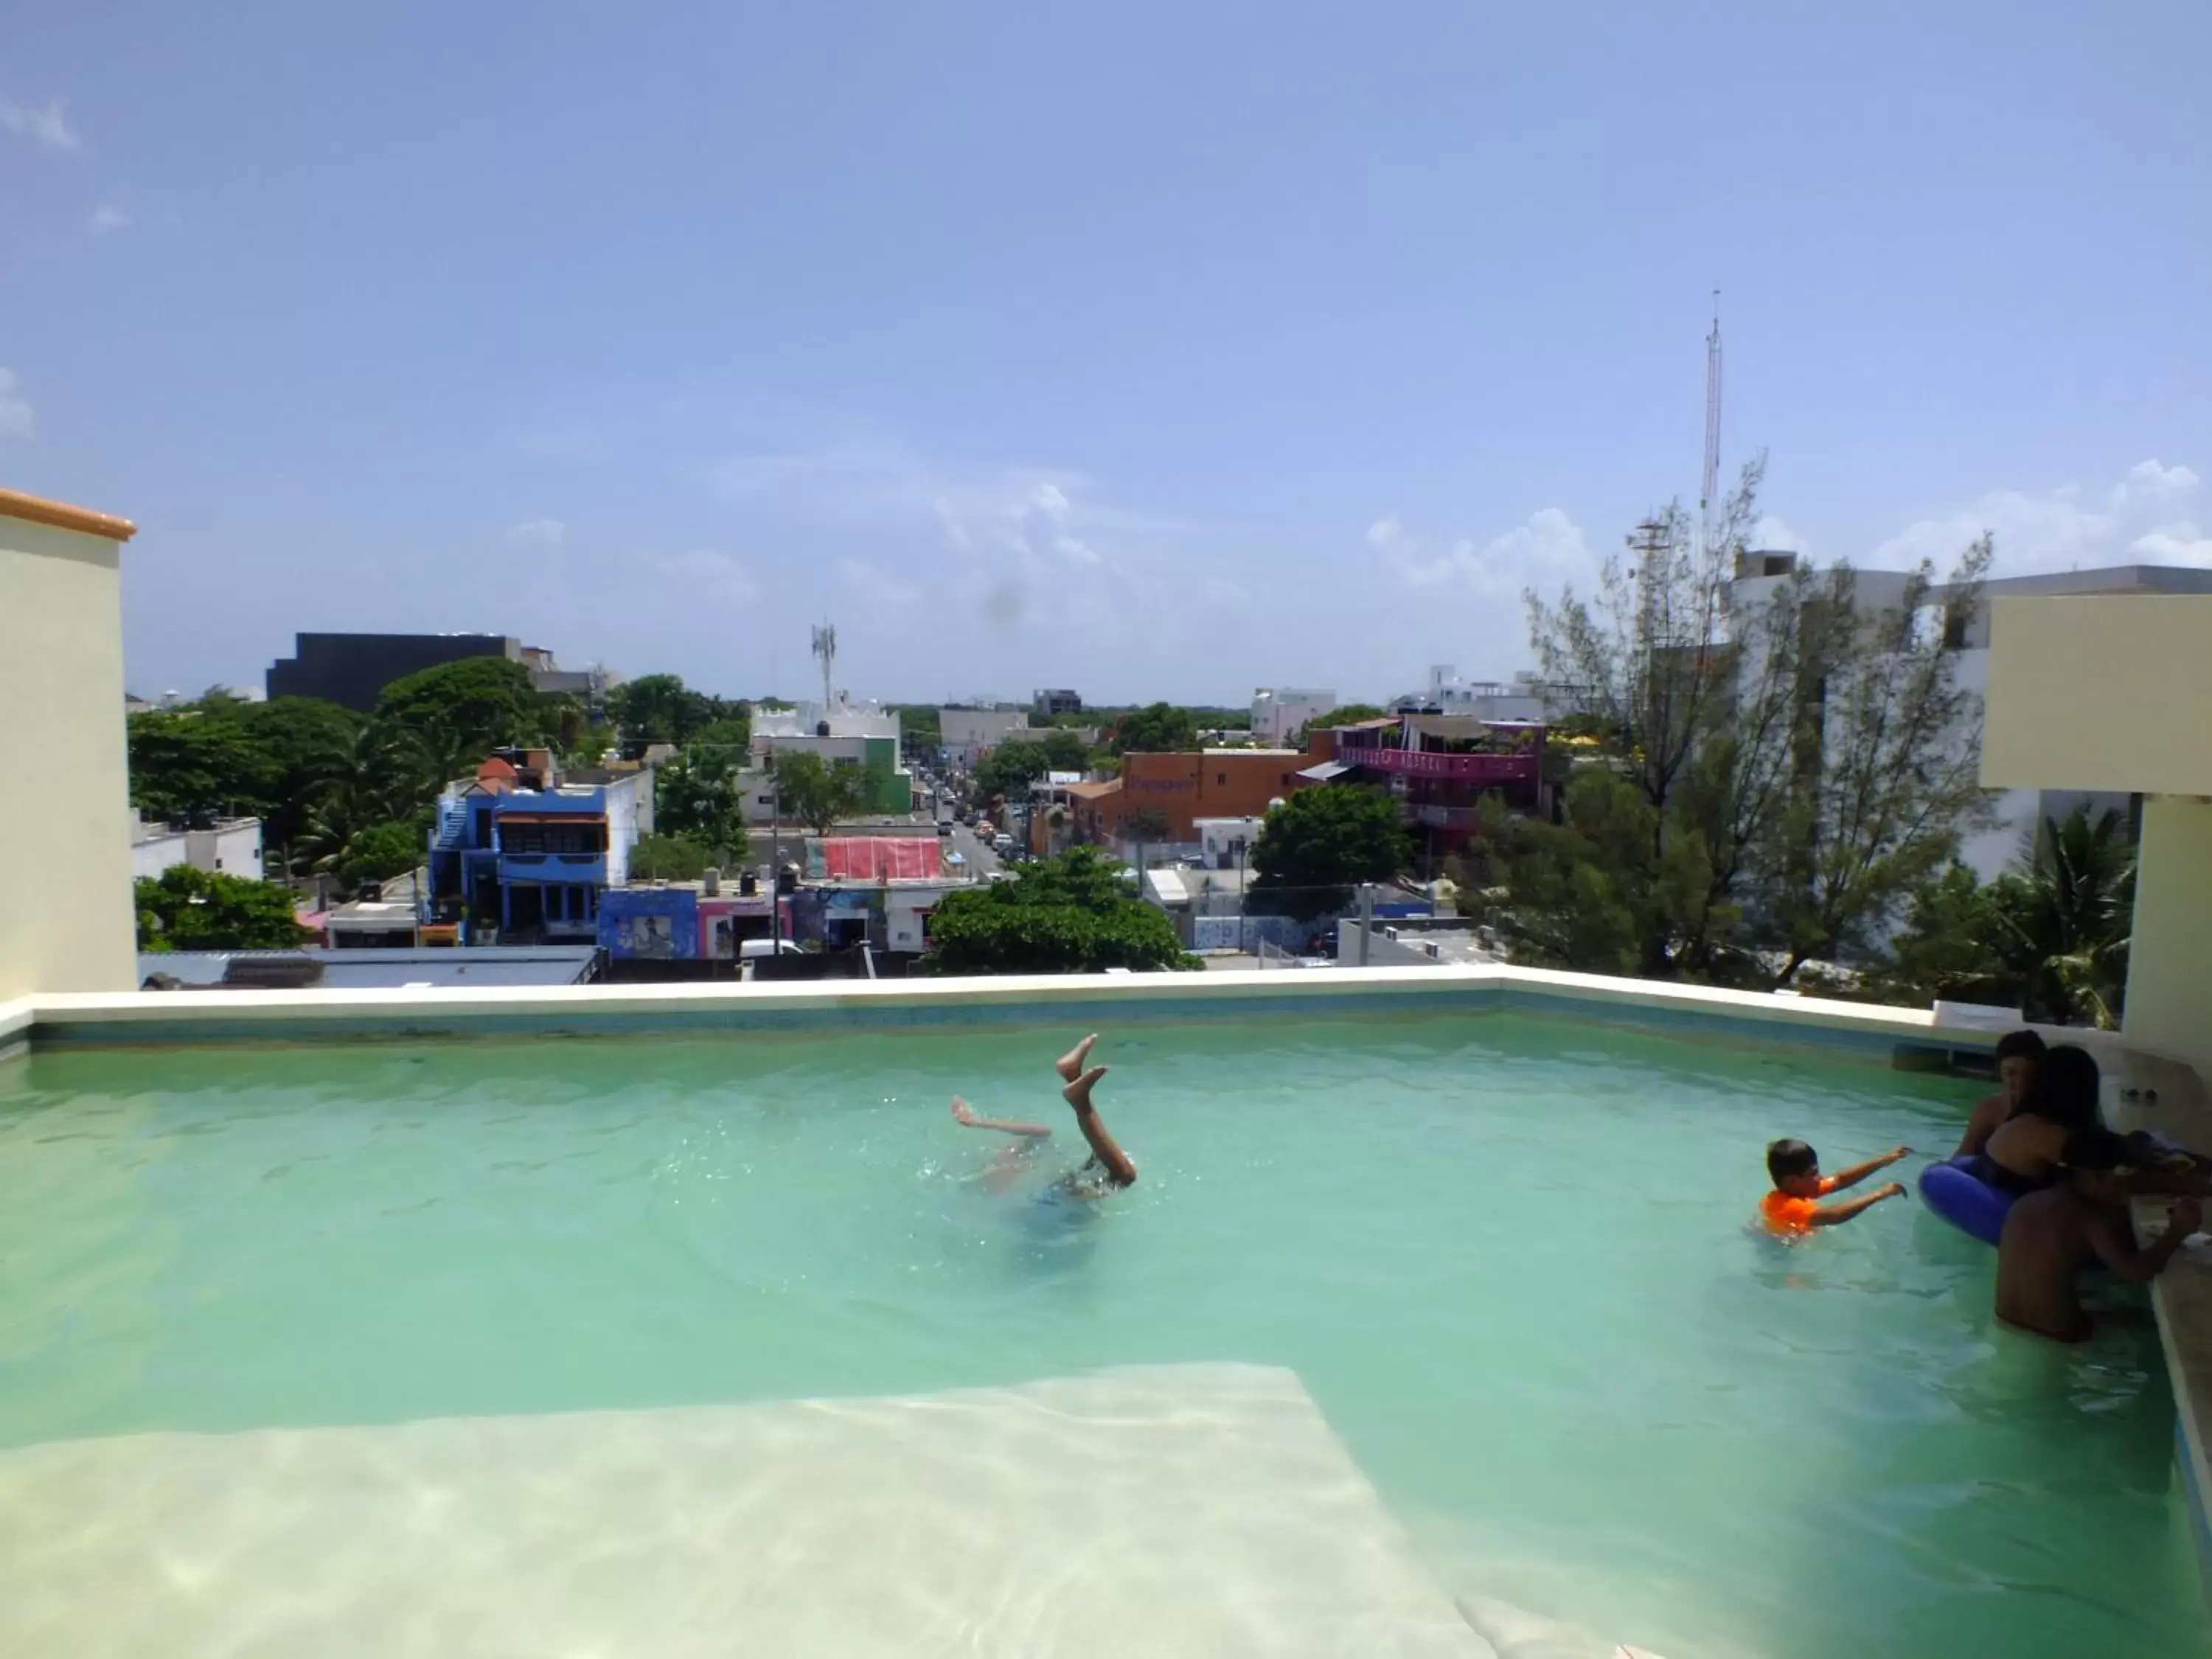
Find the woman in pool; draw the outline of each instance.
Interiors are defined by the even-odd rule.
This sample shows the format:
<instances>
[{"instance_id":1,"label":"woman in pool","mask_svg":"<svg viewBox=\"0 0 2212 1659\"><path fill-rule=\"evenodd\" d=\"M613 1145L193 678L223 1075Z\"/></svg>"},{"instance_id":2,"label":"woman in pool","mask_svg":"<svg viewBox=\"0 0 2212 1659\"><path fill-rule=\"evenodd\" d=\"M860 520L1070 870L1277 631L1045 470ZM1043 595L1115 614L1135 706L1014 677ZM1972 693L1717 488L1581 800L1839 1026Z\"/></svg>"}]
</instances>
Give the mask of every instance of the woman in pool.
<instances>
[{"instance_id":1,"label":"woman in pool","mask_svg":"<svg viewBox=\"0 0 2212 1659\"><path fill-rule=\"evenodd\" d=\"M2026 1029L2007 1034L1996 1046L1995 1057L1999 1091L1976 1104L1954 1157L1970 1157L1983 1152L1993 1133L2021 1111L2047 1048L2038 1033Z\"/></svg>"},{"instance_id":2,"label":"woman in pool","mask_svg":"<svg viewBox=\"0 0 2212 1659\"><path fill-rule=\"evenodd\" d=\"M1054 1065L1063 1082L1062 1097L1075 1111L1077 1123L1092 1153L1085 1165L1062 1177L1055 1188L1073 1196L1093 1199L1136 1182L1137 1168L1105 1128L1091 1097L1096 1085L1109 1068L1101 1066L1085 1067L1089 1053L1099 1036L1089 1034ZM1018 1172L1030 1148L1050 1137L1052 1130L1046 1125L985 1118L975 1114L963 1098L956 1097L951 1108L955 1121L966 1127L991 1130L1022 1138L1024 1147L1000 1162L985 1178L994 1189L1002 1188Z\"/></svg>"},{"instance_id":3,"label":"woman in pool","mask_svg":"<svg viewBox=\"0 0 2212 1659\"><path fill-rule=\"evenodd\" d=\"M2050 1049L2043 1057L2016 1112L1991 1133L1983 1148L1980 1174L1990 1184L2015 1196L2043 1189L2059 1180L2069 1138L2078 1132L2098 1127L2100 1073L2094 1060L2081 1048L2067 1045Z\"/></svg>"}]
</instances>

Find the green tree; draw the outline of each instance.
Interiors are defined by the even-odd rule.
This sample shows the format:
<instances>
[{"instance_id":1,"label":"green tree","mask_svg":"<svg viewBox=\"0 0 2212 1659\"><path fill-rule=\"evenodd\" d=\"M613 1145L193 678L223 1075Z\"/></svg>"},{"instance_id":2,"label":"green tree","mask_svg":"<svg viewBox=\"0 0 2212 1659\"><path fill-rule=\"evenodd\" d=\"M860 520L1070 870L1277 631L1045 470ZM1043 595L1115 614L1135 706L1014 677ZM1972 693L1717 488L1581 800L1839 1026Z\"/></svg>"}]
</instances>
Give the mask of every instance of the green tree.
<instances>
[{"instance_id":1,"label":"green tree","mask_svg":"<svg viewBox=\"0 0 2212 1659\"><path fill-rule=\"evenodd\" d=\"M356 712L325 700L282 696L264 702L236 704L228 715L260 753L266 790L259 804L265 845L281 849L297 839L304 829L313 802L344 768L365 721Z\"/></svg>"},{"instance_id":2,"label":"green tree","mask_svg":"<svg viewBox=\"0 0 2212 1659\"><path fill-rule=\"evenodd\" d=\"M811 750L788 750L776 752L770 763L781 811L812 829L818 835L825 835L840 819L856 816L865 801L864 783L857 768L829 764Z\"/></svg>"},{"instance_id":3,"label":"green tree","mask_svg":"<svg viewBox=\"0 0 2212 1659\"><path fill-rule=\"evenodd\" d=\"M140 949L147 951L209 951L295 948L303 941L289 890L277 884L177 866L155 878L138 878L134 884Z\"/></svg>"},{"instance_id":4,"label":"green tree","mask_svg":"<svg viewBox=\"0 0 2212 1659\"><path fill-rule=\"evenodd\" d=\"M473 657L423 670L386 685L380 697L376 718L442 752L460 749L479 761L497 748L536 744L546 738L550 724L547 702L535 690L529 670L520 662L500 657Z\"/></svg>"},{"instance_id":5,"label":"green tree","mask_svg":"<svg viewBox=\"0 0 2212 1659\"><path fill-rule=\"evenodd\" d=\"M201 813L254 813L265 800L270 782L267 757L237 723L193 707L141 712L128 717L127 738L131 799L148 817L158 819Z\"/></svg>"},{"instance_id":6,"label":"green tree","mask_svg":"<svg viewBox=\"0 0 2212 1659\"><path fill-rule=\"evenodd\" d=\"M663 673L644 676L613 689L606 698L609 713L626 740L633 742L663 742L682 744L725 712L717 699L688 688L678 675Z\"/></svg>"},{"instance_id":7,"label":"green tree","mask_svg":"<svg viewBox=\"0 0 2212 1659\"><path fill-rule=\"evenodd\" d=\"M1856 602L1856 589L1838 586L1800 630L1796 683L1807 689L1802 714L1793 727L1788 783L1765 858L1763 908L1787 957L1778 981L1786 983L1806 959L1862 955L1886 933L1912 892L1951 863L1964 833L1988 821L1988 798L1979 781L1980 697L1958 684L1948 618L1975 611L1993 550L1986 534L1968 549L1946 588L1944 625L1929 626L1934 572L1925 562L1908 576L1900 599L1869 609Z\"/></svg>"},{"instance_id":8,"label":"green tree","mask_svg":"<svg viewBox=\"0 0 2212 1659\"><path fill-rule=\"evenodd\" d=\"M2110 808L2093 818L2084 805L2061 819L2044 819L2009 871L1988 884L1978 884L1972 871L1955 864L1916 892L1887 960L1869 979L1868 990L1887 1000L1917 1003L1939 998L2022 1007L2033 1020L2117 1029L2123 1013L2134 902L2135 854L2124 816Z\"/></svg>"},{"instance_id":9,"label":"green tree","mask_svg":"<svg viewBox=\"0 0 2212 1659\"><path fill-rule=\"evenodd\" d=\"M1626 816L1612 793L1585 791L1579 820L1607 829L1575 844L1527 829L1499 843L1492 854L1541 855L1548 865L1522 879L1493 881L1546 908L1572 901L1565 872L1611 896L1637 930L1633 951L1620 958L1608 929L1569 927L1553 908L1500 927L1535 959L1554 961L1581 941L1596 956L1561 965L1737 982L1780 983L1810 957L1862 958L1888 930L1916 888L1936 875L1984 810L1978 779L1979 701L1956 684L1948 623L1975 607L1990 552L1986 537L1969 549L1944 590L1924 564L1897 590L1866 582L1845 563L1819 571L1806 562L1754 591L1732 586L1757 514L1763 457L1746 467L1711 534L1700 534L1677 502L1637 527L1627 561L1608 560L1592 598L1529 596L1532 641L1561 710L1558 728L1598 738L1595 766L1631 784L1644 799L1648 853L1629 859L1610 832Z\"/></svg>"},{"instance_id":10,"label":"green tree","mask_svg":"<svg viewBox=\"0 0 2212 1659\"><path fill-rule=\"evenodd\" d=\"M1061 727L1045 730L1036 742L1043 751L1048 771L1085 772L1091 765L1091 750L1077 732Z\"/></svg>"},{"instance_id":11,"label":"green tree","mask_svg":"<svg viewBox=\"0 0 2212 1659\"><path fill-rule=\"evenodd\" d=\"M998 744L978 761L972 774L973 791L984 800L1001 796L1025 795L1030 784L1045 776L1051 767L1049 752L1044 744L1018 738Z\"/></svg>"},{"instance_id":12,"label":"green tree","mask_svg":"<svg viewBox=\"0 0 2212 1659\"><path fill-rule=\"evenodd\" d=\"M919 757L931 755L942 747L941 715L936 706L898 705L894 710L899 720L902 748L906 754Z\"/></svg>"},{"instance_id":13,"label":"green tree","mask_svg":"<svg viewBox=\"0 0 2212 1659\"><path fill-rule=\"evenodd\" d=\"M1955 862L1911 895L1901 927L1890 943L1891 956L1871 970L1861 988L1881 1001L1923 1006L1938 999L2022 1008L2027 1001L2027 964L2015 921L2028 908L2024 883L2010 873L1984 885L1972 869Z\"/></svg>"},{"instance_id":14,"label":"green tree","mask_svg":"<svg viewBox=\"0 0 2212 1659\"><path fill-rule=\"evenodd\" d=\"M1198 745L1197 726L1189 712L1161 701L1124 714L1114 724L1108 744L1114 754L1181 752L1194 750Z\"/></svg>"},{"instance_id":15,"label":"green tree","mask_svg":"<svg viewBox=\"0 0 2212 1659\"><path fill-rule=\"evenodd\" d=\"M1183 951L1164 913L1130 896L1118 869L1087 847L1027 866L1013 879L948 894L931 913L931 970L945 975L1100 972L1111 966L1142 970L1195 967L1199 963Z\"/></svg>"},{"instance_id":16,"label":"green tree","mask_svg":"<svg viewBox=\"0 0 2212 1659\"><path fill-rule=\"evenodd\" d=\"M719 714L685 740L687 748L718 750L735 766L742 767L749 754L751 739L750 713L740 708L730 708Z\"/></svg>"},{"instance_id":17,"label":"green tree","mask_svg":"<svg viewBox=\"0 0 2212 1659\"><path fill-rule=\"evenodd\" d=\"M663 835L688 836L711 848L743 844L742 788L736 764L738 755L723 747L702 744L688 750L655 769L655 826Z\"/></svg>"},{"instance_id":18,"label":"green tree","mask_svg":"<svg viewBox=\"0 0 2212 1659\"><path fill-rule=\"evenodd\" d=\"M2021 876L2019 903L2002 908L2016 941L2014 955L2033 963L2029 975L2029 1001L2047 1018L2118 1030L2124 1008L2135 898L2136 854L2123 813L2109 808L2093 820L2086 805L2078 805L2063 819L2044 819Z\"/></svg>"},{"instance_id":19,"label":"green tree","mask_svg":"<svg viewBox=\"0 0 2212 1659\"><path fill-rule=\"evenodd\" d=\"M654 835L640 838L630 852L629 873L634 880L697 881L710 867L732 876L751 862L751 845L741 836L733 845L714 845L690 836Z\"/></svg>"},{"instance_id":20,"label":"green tree","mask_svg":"<svg viewBox=\"0 0 2212 1659\"><path fill-rule=\"evenodd\" d=\"M1388 881L1408 866L1412 851L1395 800L1383 792L1369 787L1330 786L1297 791L1268 812L1252 850L1251 866L1259 874L1250 890L1254 908L1307 920L1343 910L1350 902L1352 884Z\"/></svg>"},{"instance_id":21,"label":"green tree","mask_svg":"<svg viewBox=\"0 0 2212 1659\"><path fill-rule=\"evenodd\" d=\"M388 820L369 825L354 834L342 845L332 867L341 884L349 890L357 891L366 885L404 875L424 865L427 856L427 835L423 825L412 822Z\"/></svg>"},{"instance_id":22,"label":"green tree","mask_svg":"<svg viewBox=\"0 0 2212 1659\"><path fill-rule=\"evenodd\" d=\"M1733 684L1727 657L1729 596L1735 556L1745 548L1758 517L1758 494L1765 465L1763 454L1747 465L1723 507L1716 534L1700 534L1679 501L1643 522L1626 540L1632 558L1609 557L1601 569L1596 592L1588 600L1568 587L1553 602L1531 591L1526 594L1532 642L1545 678L1557 686L1568 712L1584 716L1607 741L1612 757L1655 808L1654 842L1663 840L1673 790Z\"/></svg>"},{"instance_id":23,"label":"green tree","mask_svg":"<svg viewBox=\"0 0 2212 1659\"><path fill-rule=\"evenodd\" d=\"M1462 893L1501 895L1497 902L1473 896L1464 908L1498 928L1514 961L1531 965L1616 974L1638 972L1651 938L1668 933L1668 918L1698 884L1695 848L1684 841L1659 852L1653 827L1656 811L1632 779L1601 767L1577 774L1565 793L1561 823L1510 818L1494 796L1484 800L1463 865Z\"/></svg>"},{"instance_id":24,"label":"green tree","mask_svg":"<svg viewBox=\"0 0 2212 1659\"><path fill-rule=\"evenodd\" d=\"M1291 746L1304 748L1307 746L1315 730L1346 726L1389 716L1392 712L1369 703L1352 702L1342 705L1299 727L1291 737Z\"/></svg>"}]
</instances>

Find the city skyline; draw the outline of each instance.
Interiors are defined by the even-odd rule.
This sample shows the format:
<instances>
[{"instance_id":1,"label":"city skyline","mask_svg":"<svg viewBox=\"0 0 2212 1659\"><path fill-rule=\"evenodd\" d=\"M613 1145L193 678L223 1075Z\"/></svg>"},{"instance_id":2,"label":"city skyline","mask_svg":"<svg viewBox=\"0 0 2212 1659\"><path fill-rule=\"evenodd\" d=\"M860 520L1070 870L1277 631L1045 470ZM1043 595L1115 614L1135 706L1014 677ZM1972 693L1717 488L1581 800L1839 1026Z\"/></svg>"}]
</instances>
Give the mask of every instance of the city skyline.
<instances>
[{"instance_id":1,"label":"city skyline","mask_svg":"<svg viewBox=\"0 0 2212 1659\"><path fill-rule=\"evenodd\" d=\"M1697 495L1708 293L1718 283L1729 356L1723 471L1770 452L1764 543L1876 566L1950 558L1986 526L2003 575L2119 562L2212 564L2212 326L2197 295L2212 226L2189 171L2212 147L2212 118L2186 77L2212 40L2203 8L2169 3L2109 21L2053 4L1778 19L1765 12L1490 20L1415 4L1367 21L1229 11L1052 18L969 5L849 18L495 8L429 23L429 12L325 19L260 7L210 22L149 6L16 14L0 33L0 174L13 232L0 250L0 481L139 520L125 577L128 676L140 694L255 681L300 630L489 631L726 695L804 695L807 626L834 617L852 690L896 702L1071 684L1091 700L1239 703L1267 684L1384 696L1419 684L1431 662L1498 679L1530 665L1520 590L1582 582L1651 507Z\"/></svg>"}]
</instances>

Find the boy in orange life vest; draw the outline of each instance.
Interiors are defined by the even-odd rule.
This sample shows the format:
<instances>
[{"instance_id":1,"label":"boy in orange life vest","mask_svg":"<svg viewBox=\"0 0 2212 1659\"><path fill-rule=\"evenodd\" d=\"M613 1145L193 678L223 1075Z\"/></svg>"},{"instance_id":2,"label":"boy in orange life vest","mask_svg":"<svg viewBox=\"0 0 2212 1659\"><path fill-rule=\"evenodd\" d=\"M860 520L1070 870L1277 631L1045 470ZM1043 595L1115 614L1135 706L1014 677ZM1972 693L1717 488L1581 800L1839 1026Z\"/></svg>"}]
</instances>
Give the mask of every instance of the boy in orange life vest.
<instances>
[{"instance_id":1,"label":"boy in orange life vest","mask_svg":"<svg viewBox=\"0 0 2212 1659\"><path fill-rule=\"evenodd\" d=\"M1905 1146L1827 1178L1820 1176L1817 1152L1802 1139L1784 1139L1772 1141L1766 1150L1767 1165L1773 1189L1762 1199L1759 1212L1770 1231L1785 1236L1800 1235L1814 1228L1838 1224L1851 1219L1886 1198L1905 1195L1905 1188L1894 1181L1864 1196L1826 1206L1816 1200L1850 1187L1911 1154Z\"/></svg>"}]
</instances>

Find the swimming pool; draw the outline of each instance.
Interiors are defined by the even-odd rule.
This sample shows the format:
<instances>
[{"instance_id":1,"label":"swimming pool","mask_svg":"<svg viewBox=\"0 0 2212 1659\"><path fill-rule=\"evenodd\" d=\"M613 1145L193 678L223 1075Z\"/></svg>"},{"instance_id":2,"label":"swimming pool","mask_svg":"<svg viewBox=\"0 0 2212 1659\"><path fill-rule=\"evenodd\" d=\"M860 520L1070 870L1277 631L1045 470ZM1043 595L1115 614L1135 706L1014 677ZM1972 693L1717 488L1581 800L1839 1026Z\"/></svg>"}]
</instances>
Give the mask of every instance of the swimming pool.
<instances>
[{"instance_id":1,"label":"swimming pool","mask_svg":"<svg viewBox=\"0 0 2212 1659\"><path fill-rule=\"evenodd\" d=\"M1823 1053L1719 1043L1535 1015L1419 1013L1109 1029L1101 1106L1144 1174L1139 1187L1094 1207L1037 1201L1079 1146L1047 1067L1073 1031L924 1029L855 1035L41 1052L0 1073L0 1448L170 1430L222 1432L1001 1389L1114 1368L1231 1361L1293 1372L1438 1583L1479 1610L1506 1603L1681 1659L1738 1655L2201 1652L2208 1634L2173 1475L2171 1406L2148 1326L2065 1353L1990 1329L1987 1253L1902 1203L1790 1249L1748 1230L1768 1137L1802 1133L1835 1166L1900 1142L1945 1151L1974 1089ZM1003 1191L984 1178L1002 1146L946 1115L956 1091L986 1112L1054 1122L1054 1143Z\"/></svg>"}]
</instances>

